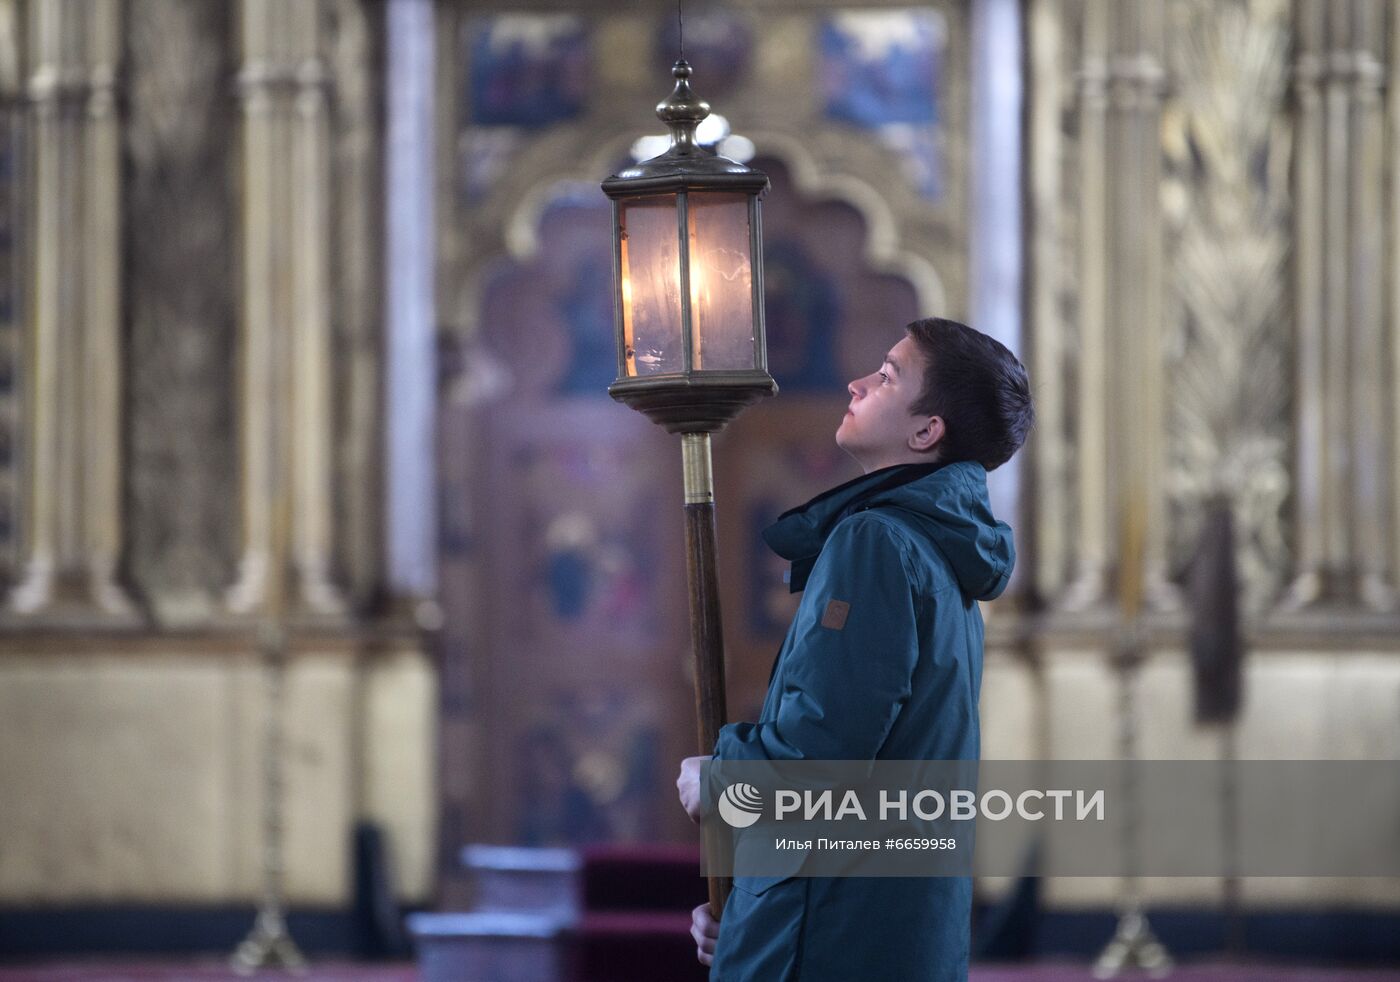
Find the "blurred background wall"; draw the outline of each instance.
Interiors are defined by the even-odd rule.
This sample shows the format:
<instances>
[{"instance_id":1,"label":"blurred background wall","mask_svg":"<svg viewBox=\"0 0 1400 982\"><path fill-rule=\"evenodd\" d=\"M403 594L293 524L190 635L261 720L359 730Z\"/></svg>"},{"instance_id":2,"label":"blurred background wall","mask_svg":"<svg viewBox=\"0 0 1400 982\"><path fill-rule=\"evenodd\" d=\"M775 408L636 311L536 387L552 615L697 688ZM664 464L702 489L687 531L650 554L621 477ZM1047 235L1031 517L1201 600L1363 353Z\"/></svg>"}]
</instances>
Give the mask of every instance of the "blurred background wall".
<instances>
[{"instance_id":1,"label":"blurred background wall","mask_svg":"<svg viewBox=\"0 0 1400 982\"><path fill-rule=\"evenodd\" d=\"M389 575L383 513L385 36L381 3L10 0L0 5L0 403L0 544L6 590L0 649L0 906L14 911L108 906L247 905L263 889L267 722L272 698L281 706L286 890L293 905L340 908L352 894L351 830L370 821L390 835L402 896L421 900L430 890L434 824L435 677L414 614L416 597ZM280 694L271 687L260 640L276 624L287 628Z\"/></svg>"},{"instance_id":2,"label":"blurred background wall","mask_svg":"<svg viewBox=\"0 0 1400 982\"><path fill-rule=\"evenodd\" d=\"M0 539L7 596L0 637L0 907L244 904L258 895L269 680L283 679L287 892L296 906L342 908L352 897L351 831L364 820L387 831L402 900L423 903L452 878L461 844L691 840L672 788L677 760L694 752L677 445L604 394L614 370L607 205L596 185L641 153L679 41L672 7L402 0L0 0ZM783 510L858 472L833 446L849 379L868 372L914 316L953 315L1004 339L1030 367L1040 421L1029 446L992 478L998 511L1015 525L1021 562L1010 593L989 607L982 750L986 758L1116 757L1127 711L1143 757L1400 757L1400 401L1400 97L1400 13L1381 0L945 0L913 6L750 0L686 6L685 47L697 90L727 119L711 138L773 176L764 208L770 365L782 391L718 437L715 452L731 716L752 719L794 604L757 532ZM1237 701L1197 681L1190 655L1191 579L1209 501L1232 502L1246 646ZM1394 880L1247 881L1256 908L1393 912L1400 902ZM1144 660L1131 674L1112 658L1125 593L1142 597ZM1104 909L1118 896L1116 882L1065 878L1046 885L1052 907ZM1219 880L1152 880L1149 900L1215 906L1228 888ZM1141 591L1125 572L1124 519L1145 516ZM290 637L283 675L272 674L258 644L280 622Z\"/></svg>"},{"instance_id":3,"label":"blurred background wall","mask_svg":"<svg viewBox=\"0 0 1400 982\"><path fill-rule=\"evenodd\" d=\"M966 319L1005 340L1031 366L1040 424L1017 463L992 476L999 510L1016 524L1021 563L1011 592L989 607L984 757L1115 757L1128 689L1138 753L1147 757L1383 757L1400 753L1396 398L1400 297L1389 258L1397 254L1397 10L1381 1L1031 0L891 6L719 4L687 9L685 37L697 89L728 119L727 153L752 151L775 184L765 206L769 349L780 396L749 411L715 441L732 716L752 719L793 605L756 533L782 510L857 472L831 444L850 378L868 371L908 319L933 312ZM438 319L442 323L445 663L462 665L445 708L446 759L540 759L539 766L498 769L444 791L446 827L533 842L688 833L665 779L692 746L675 446L646 422L612 409L602 391L613 374L606 256L607 209L594 184L628 162L677 49L674 11L442 4L438 11ZM1192 580L1209 503L1231 501L1246 658L1217 676L1192 673ZM1393 907L1400 899L1393 881L1271 881L1246 883L1247 899L1271 905ZM1143 661L1129 674L1113 659L1126 592L1142 602ZM1049 902L1062 908L1107 906L1119 888L1113 881L1063 880L1048 884ZM1149 899L1218 904L1221 880L1152 882ZM1145 516L1140 582L1123 575L1127 511Z\"/></svg>"}]
</instances>

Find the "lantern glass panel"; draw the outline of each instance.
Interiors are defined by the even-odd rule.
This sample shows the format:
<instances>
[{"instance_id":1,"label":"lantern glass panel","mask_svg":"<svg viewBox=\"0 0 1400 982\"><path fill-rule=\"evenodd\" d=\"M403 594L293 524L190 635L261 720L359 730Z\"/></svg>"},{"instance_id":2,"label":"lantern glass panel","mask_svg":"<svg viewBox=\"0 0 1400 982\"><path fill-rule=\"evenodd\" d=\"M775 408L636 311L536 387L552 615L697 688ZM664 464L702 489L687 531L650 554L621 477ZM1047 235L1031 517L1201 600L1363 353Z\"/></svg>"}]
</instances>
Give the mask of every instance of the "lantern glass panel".
<instances>
[{"instance_id":1,"label":"lantern glass panel","mask_svg":"<svg viewBox=\"0 0 1400 982\"><path fill-rule=\"evenodd\" d=\"M619 230L622 306L624 341L624 370L627 376L682 372L684 366L681 330L680 261L675 194L640 197L622 202L619 211Z\"/></svg>"},{"instance_id":2,"label":"lantern glass panel","mask_svg":"<svg viewBox=\"0 0 1400 982\"><path fill-rule=\"evenodd\" d=\"M743 193L690 193L688 203L693 366L697 370L742 370L755 368L752 265L749 213L750 196Z\"/></svg>"}]
</instances>

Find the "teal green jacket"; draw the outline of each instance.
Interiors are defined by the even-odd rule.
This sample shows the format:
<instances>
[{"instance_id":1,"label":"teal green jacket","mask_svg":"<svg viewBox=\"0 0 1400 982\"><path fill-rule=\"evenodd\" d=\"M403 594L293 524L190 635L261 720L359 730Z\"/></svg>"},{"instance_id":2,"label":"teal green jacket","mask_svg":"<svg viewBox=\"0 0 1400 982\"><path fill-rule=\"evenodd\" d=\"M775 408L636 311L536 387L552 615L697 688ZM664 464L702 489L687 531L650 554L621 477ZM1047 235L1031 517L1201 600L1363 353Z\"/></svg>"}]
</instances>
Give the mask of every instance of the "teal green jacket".
<instances>
[{"instance_id":1,"label":"teal green jacket","mask_svg":"<svg viewBox=\"0 0 1400 982\"><path fill-rule=\"evenodd\" d=\"M768 546L791 563L790 588L804 594L776 661L759 721L722 726L713 753L721 760L976 760L979 754L978 700L982 670L983 624L977 602L999 596L1010 578L1015 558L1011 529L991 515L984 468L974 462L940 465L899 465L862 475L783 515L763 533ZM962 980L967 976L972 884L967 877L739 877L723 913L711 982L882 982Z\"/></svg>"}]
</instances>

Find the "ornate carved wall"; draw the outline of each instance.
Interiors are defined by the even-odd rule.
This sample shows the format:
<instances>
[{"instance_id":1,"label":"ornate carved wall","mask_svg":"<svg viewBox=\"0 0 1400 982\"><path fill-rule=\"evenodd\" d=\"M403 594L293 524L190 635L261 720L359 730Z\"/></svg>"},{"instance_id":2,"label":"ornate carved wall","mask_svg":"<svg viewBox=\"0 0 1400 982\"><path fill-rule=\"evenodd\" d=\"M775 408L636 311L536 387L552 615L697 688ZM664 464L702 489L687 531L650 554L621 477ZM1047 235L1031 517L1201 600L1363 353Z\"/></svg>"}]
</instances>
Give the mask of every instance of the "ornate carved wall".
<instances>
[{"instance_id":1,"label":"ornate carved wall","mask_svg":"<svg viewBox=\"0 0 1400 982\"><path fill-rule=\"evenodd\" d=\"M982 706L985 757L1113 758L1124 752L1118 736L1131 726L1138 755L1156 759L1390 756L1400 751L1400 669L1395 660L1400 627L1391 598L1395 565L1397 330L1394 264L1400 154L1383 118L1395 120L1398 8L1377 0L1026 0L1025 330L1039 414L1029 451L1035 606L1024 617L991 617ZM1245 616L1244 706L1230 726L1197 725L1182 579L1197 548L1207 499L1223 491L1234 503ZM1132 588L1120 560L1132 554L1125 530L1129 502L1146 517L1143 662L1129 675L1113 657L1119 602ZM1393 886L1276 879L1239 888L1247 905L1346 903L1394 908L1400 898ZM1142 883L1149 902L1219 904L1233 888L1216 878ZM1107 904L1122 894L1117 883L1067 878L1046 883L1051 906Z\"/></svg>"},{"instance_id":2,"label":"ornate carved wall","mask_svg":"<svg viewBox=\"0 0 1400 982\"><path fill-rule=\"evenodd\" d=\"M1035 594L1052 613L991 611L984 716L988 756L1114 756L1119 689L1108 659L1126 498L1140 495L1146 515L1149 623L1141 749L1149 757L1221 754L1220 735L1193 727L1177 580L1196 544L1200 502L1221 489L1235 495L1256 653L1238 747L1255 755L1395 752L1396 618L1386 610L1396 555L1396 285L1387 256L1398 251L1395 181L1397 116L1395 11L1375 1L1026 0L1027 337L1041 421L1027 455ZM603 270L587 266L605 229L595 185L622 162L649 121L673 48L671 9L474 5L438 2L439 294L443 363L440 448L443 496L443 856L468 839L548 840L690 834L670 803L666 761L690 751L689 692L676 588L673 445L601 395L611 371ZM841 380L878 333L816 316L852 277L897 280L885 310L966 312L966 5L908 8L753 2L696 11L686 22L696 85L759 150L777 177L770 212L770 315L775 356L792 356L781 399L743 418L716 446L733 716L752 711L790 603L747 545L766 514L844 476L824 432L822 387ZM934 57L934 106L864 102L884 27ZM1074 883L1058 899L1103 904L1113 885ZM1213 899L1219 884L1165 885L1164 895ZM783 236L779 198L798 205Z\"/></svg>"},{"instance_id":3,"label":"ornate carved wall","mask_svg":"<svg viewBox=\"0 0 1400 982\"><path fill-rule=\"evenodd\" d=\"M378 588L377 449L381 111L379 6L346 0L183 5L162 0L58 0L6 5L0 23L5 89L5 316L14 350L9 385L25 387L8 419L18 434L12 605L17 612L70 611L129 617L133 598L165 624L198 625L224 610L255 611L271 526L267 476L277 446L288 455L293 561L301 607L329 614L371 599ZM236 484L241 502L230 507L228 489Z\"/></svg>"},{"instance_id":4,"label":"ornate carved wall","mask_svg":"<svg viewBox=\"0 0 1400 982\"><path fill-rule=\"evenodd\" d=\"M1140 496L1146 517L1147 659L1137 678L1139 749L1146 757L1219 756L1221 731L1193 725L1179 578L1196 545L1201 502L1220 489L1236 497L1253 648L1245 710L1233 738L1242 756L1393 754L1400 743L1395 716L1397 623L1362 556L1393 533L1395 447L1374 421L1394 420L1394 276L1353 272L1395 245L1395 197L1376 176L1377 107L1394 120L1395 99L1374 89L1374 63L1394 66L1395 11L1376 3L1288 5L1240 0L1027 0L1026 334L1041 421L1027 455L1035 594L1051 612L991 610L983 712L987 756L1115 757L1122 693L1110 660L1126 498ZM522 835L509 810L515 790L491 772L511 747L493 727L510 720L545 719L565 736L533 744L571 767L541 771L539 800L580 801L585 816L591 776L628 774L616 752L596 771L586 752L618 738L594 727L608 699L569 705L573 690L626 692L631 719L666 720L665 754L690 753L683 651L662 631L616 660L559 666L502 627L547 607L529 595L549 573L606 564L606 540L586 521L520 521L528 493L510 469L541 465L523 448L575 423L602 436L606 408L532 398L567 377L600 388L608 374L606 334L587 333L592 372L568 373L584 333L561 325L550 278L560 275L558 208L585 203L648 120L670 47L656 41L671 13L563 11L545 5L510 19L488 8L440 3L440 307L452 363L444 396L444 482L450 501L444 593L448 608L445 842ZM792 179L784 192L838 254L863 241L870 273L901 273L925 309L964 310L966 229L960 205L929 205L901 161L930 159L844 127L862 108L811 81L840 52L840 26L824 44L825 6L721 8L701 35L724 39L719 88L707 88L704 62L694 54L696 87ZM821 398L779 378L783 396L739 420L716 445L732 717L751 714L790 604L752 543L767 508L844 477L820 423ZM1331 85L1329 172L1306 165L1306 69L1299 24L1323 13L1375 47L1368 62L1350 41L1323 42ZM1303 490L1315 471L1339 528L1341 575L1290 613L1290 585L1311 582L1300 537L1324 534ZM585 455L577 470L617 465L622 500L637 501L637 474L667 475L669 447L644 428L627 432L632 456ZM1321 257L1332 257L1332 313L1312 343L1331 347L1312 361L1301 354L1306 291L1328 289ZM1108 904L1114 883L1076 881L1051 888L1054 903ZM524 268L537 295L516 291L519 313L488 288L493 272ZM1152 884L1151 897L1215 902L1219 882ZM542 479L546 519L576 518L567 481ZM946 6L949 78L968 57L957 5ZM946 116L950 202L963 194L956 147L965 115ZM500 83L494 64L529 80L530 51L554 72L539 89ZM1251 902L1317 897L1315 884L1251 889ZM1362 317L1383 283L1387 338L1380 348ZM1327 896L1395 905L1393 886L1366 892L1335 884ZM799 298L838 288L839 274L827 267L800 281ZM553 584L562 610L587 591L569 592L587 578L562 575ZM653 579L681 582L662 541ZM556 835L596 835L557 808ZM669 808L669 776L652 772L649 792ZM801 310L771 283L769 313ZM856 328L821 343L828 353L868 334ZM600 318L585 294L573 308L595 330ZM1325 455L1306 433L1325 425L1335 431ZM770 262L783 263L782 237L769 232ZM683 623L683 611L662 607L661 625ZM524 403L539 411L508 434ZM844 77L839 92L860 92L859 78ZM484 788L505 811L485 813ZM647 515L645 540L665 530Z\"/></svg>"},{"instance_id":5,"label":"ornate carved wall","mask_svg":"<svg viewBox=\"0 0 1400 982\"><path fill-rule=\"evenodd\" d=\"M0 621L0 776L8 790L0 810L0 837L26 845L0 864L0 902L243 900L257 895L260 866L261 742L267 708L256 661L260 626L279 611L289 618L288 775L289 891L295 901L336 904L348 897L349 831L364 816L386 823L405 862L403 892L420 898L428 888L435 795L431 774L434 680L421 635L383 597L380 432L384 5L376 0L3 0L0 4L0 560L7 589Z\"/></svg>"},{"instance_id":6,"label":"ornate carved wall","mask_svg":"<svg viewBox=\"0 0 1400 982\"><path fill-rule=\"evenodd\" d=\"M1114 595L1126 476L1140 475L1147 505L1149 600L1158 611L1178 607L1172 583L1194 551L1203 499L1222 490L1236 503L1247 604L1251 611L1393 611L1397 562L1396 342L1400 321L1393 274L1400 156L1383 120L1395 116L1398 12L1380 0L1226 0L1080 0L1066 3L1030 2L1028 9L1029 315L1042 424L1035 438L1038 592L1057 609L1092 610Z\"/></svg>"}]
</instances>

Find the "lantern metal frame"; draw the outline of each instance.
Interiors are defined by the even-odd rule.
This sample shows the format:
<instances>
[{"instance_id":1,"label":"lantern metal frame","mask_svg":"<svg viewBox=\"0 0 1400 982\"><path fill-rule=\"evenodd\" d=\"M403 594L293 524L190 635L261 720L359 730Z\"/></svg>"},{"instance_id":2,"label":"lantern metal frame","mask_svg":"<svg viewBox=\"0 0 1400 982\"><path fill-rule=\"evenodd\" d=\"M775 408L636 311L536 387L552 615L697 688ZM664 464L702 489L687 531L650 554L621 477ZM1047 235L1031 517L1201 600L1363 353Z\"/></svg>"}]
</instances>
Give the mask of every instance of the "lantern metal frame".
<instances>
[{"instance_id":1,"label":"lantern metal frame","mask_svg":"<svg viewBox=\"0 0 1400 982\"><path fill-rule=\"evenodd\" d=\"M694 130L709 114L709 105L694 95L689 83L691 68L683 58L671 70L677 84L669 97L657 106L657 116L670 127L672 143L666 152L623 170L602 183L602 190L612 201L614 285L614 317L618 359L618 377L607 389L613 398L642 413L674 434L718 431L748 405L777 392L777 385L767 370L763 293L761 197L771 187L767 175L698 144ZM749 237L753 334L753 368L740 370L694 369L694 346L689 217L691 193L742 193L748 196ZM672 193L676 196L682 371L638 375L628 374L622 262L622 208L626 201Z\"/></svg>"}]
</instances>

